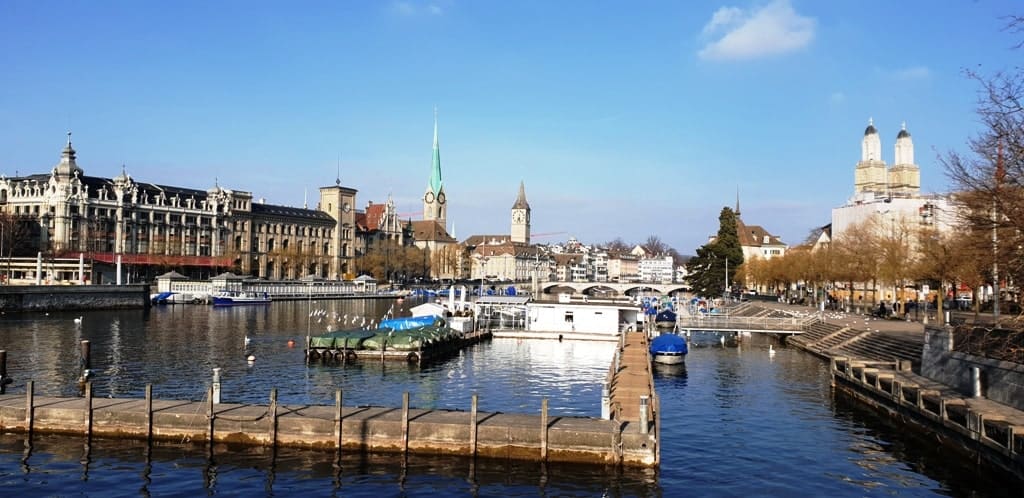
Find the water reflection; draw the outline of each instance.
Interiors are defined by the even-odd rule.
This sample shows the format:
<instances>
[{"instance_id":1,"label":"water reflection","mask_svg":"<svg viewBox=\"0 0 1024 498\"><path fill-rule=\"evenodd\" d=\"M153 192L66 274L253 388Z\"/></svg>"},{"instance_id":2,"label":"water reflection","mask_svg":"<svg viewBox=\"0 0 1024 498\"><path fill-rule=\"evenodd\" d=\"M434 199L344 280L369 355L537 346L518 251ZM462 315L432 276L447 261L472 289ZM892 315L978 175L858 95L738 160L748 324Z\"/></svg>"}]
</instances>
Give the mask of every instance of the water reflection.
<instances>
[{"instance_id":1,"label":"water reflection","mask_svg":"<svg viewBox=\"0 0 1024 498\"><path fill-rule=\"evenodd\" d=\"M0 448L5 455L12 446L31 445L37 453L50 455L48 459L30 464L24 475L40 475L32 482L35 493L47 495L67 493L70 489L58 479L45 478L78 467L79 482L75 485L76 494L97 494L112 495L137 493L147 496L226 493L233 494L253 493L265 495L280 493L310 492L317 496L324 494L325 487L362 496L388 495L416 490L420 494L430 490L447 494L498 495L515 496L599 494L613 490L615 495L644 496L658 491L650 472L618 472L602 467L487 460L442 456L427 457L375 454L342 454L339 461L333 452L242 447L218 444L210 455L202 445L158 443L146 450L144 443L96 438L84 457L67 450L84 447L72 438L56 436L34 436L30 444L23 436L2 435L0 439ZM25 485L29 478L0 474L0 486ZM202 474L196 481L181 478L190 474Z\"/></svg>"}]
</instances>

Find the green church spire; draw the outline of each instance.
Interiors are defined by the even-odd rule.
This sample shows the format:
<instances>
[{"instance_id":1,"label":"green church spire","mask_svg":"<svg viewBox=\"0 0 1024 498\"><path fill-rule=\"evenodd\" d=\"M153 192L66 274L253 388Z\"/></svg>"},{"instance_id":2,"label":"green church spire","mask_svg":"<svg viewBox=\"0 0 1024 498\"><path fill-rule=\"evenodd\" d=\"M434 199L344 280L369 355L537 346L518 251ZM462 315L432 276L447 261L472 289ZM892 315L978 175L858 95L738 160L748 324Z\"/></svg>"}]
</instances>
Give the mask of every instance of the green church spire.
<instances>
[{"instance_id":1,"label":"green church spire","mask_svg":"<svg viewBox=\"0 0 1024 498\"><path fill-rule=\"evenodd\" d=\"M438 138L437 115L437 109L435 106L434 113L434 129L433 144L432 169L429 184L431 189L436 196L439 193L442 187L441 165Z\"/></svg>"}]
</instances>

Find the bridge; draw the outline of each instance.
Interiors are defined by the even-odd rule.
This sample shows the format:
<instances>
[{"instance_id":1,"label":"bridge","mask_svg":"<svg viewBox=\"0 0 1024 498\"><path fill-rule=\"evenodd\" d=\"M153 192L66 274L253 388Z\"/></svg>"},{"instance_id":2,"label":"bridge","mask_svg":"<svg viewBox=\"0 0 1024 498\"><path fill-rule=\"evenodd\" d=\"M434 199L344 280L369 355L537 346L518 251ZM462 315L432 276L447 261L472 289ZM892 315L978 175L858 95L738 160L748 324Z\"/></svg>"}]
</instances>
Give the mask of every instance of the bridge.
<instances>
[{"instance_id":1,"label":"bridge","mask_svg":"<svg viewBox=\"0 0 1024 498\"><path fill-rule=\"evenodd\" d=\"M742 332L761 333L800 334L812 324L820 320L816 317L772 317L712 315L703 315L679 317L676 327L680 331Z\"/></svg>"},{"instance_id":2,"label":"bridge","mask_svg":"<svg viewBox=\"0 0 1024 498\"><path fill-rule=\"evenodd\" d=\"M679 295L690 292L690 288L687 284L681 283L662 284L650 283L587 282L543 282L539 284L542 293L547 294L561 293L570 291L575 294L603 297L624 296L622 295L634 296L647 294L664 296L673 295Z\"/></svg>"}]
</instances>

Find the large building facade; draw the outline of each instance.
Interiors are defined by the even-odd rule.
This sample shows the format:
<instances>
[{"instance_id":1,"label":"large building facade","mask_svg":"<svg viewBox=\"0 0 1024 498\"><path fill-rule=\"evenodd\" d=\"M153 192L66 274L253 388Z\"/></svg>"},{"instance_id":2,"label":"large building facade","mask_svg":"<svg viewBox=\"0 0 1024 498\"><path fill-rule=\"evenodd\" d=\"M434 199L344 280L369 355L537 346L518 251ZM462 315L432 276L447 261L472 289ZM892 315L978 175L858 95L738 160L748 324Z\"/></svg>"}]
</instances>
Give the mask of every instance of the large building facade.
<instances>
[{"instance_id":1,"label":"large building facade","mask_svg":"<svg viewBox=\"0 0 1024 498\"><path fill-rule=\"evenodd\" d=\"M333 186L321 187L319 209L292 208L255 201L249 192L224 188L218 184L206 190L159 185L134 180L124 169L114 178L88 176L79 165L69 134L59 162L49 173L0 178L0 210L26 226L29 242L23 250L33 255L36 250L51 258L84 255L94 262L129 264L158 271L169 268L201 275L230 270L255 277L282 279L312 276L331 279L349 278L354 249L356 189L342 186L339 178Z\"/></svg>"},{"instance_id":2,"label":"large building facade","mask_svg":"<svg viewBox=\"0 0 1024 498\"><path fill-rule=\"evenodd\" d=\"M912 139L904 123L896 137L893 167L888 167L882 156L882 148L879 133L870 119L864 134L861 146L862 156L855 168L854 193L846 204L832 210L831 238L840 237L853 227L871 222L886 230L913 233L918 227L933 226L941 230L949 230L956 219L955 205L945 196L920 194L920 167L914 163L914 149Z\"/></svg>"}]
</instances>

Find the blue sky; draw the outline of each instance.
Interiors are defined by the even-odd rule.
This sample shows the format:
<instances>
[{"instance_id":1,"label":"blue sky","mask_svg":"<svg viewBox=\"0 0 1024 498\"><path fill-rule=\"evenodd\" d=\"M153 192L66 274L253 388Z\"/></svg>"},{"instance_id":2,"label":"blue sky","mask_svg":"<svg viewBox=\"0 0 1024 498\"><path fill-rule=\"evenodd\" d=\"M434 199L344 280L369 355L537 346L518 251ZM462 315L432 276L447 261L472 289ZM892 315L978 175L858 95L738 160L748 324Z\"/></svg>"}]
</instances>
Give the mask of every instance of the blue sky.
<instances>
[{"instance_id":1,"label":"blue sky","mask_svg":"<svg viewBox=\"0 0 1024 498\"><path fill-rule=\"evenodd\" d=\"M636 2L488 1L449 0L380 2L72 2L0 1L0 171L6 175L46 172L57 162L67 129L71 129L80 164L89 175L113 177L125 166L140 181L205 189L218 182L276 204L302 206L305 191L314 205L318 186L333 185L340 157L342 183L358 189L360 206L393 196L401 213L418 213L430 172L433 108L438 107L444 181L449 201L449 228L461 239L477 233L506 233L520 180L525 181L535 233L566 232L534 240L553 243L574 236L584 242L641 242L653 234L687 255L717 230L717 213L740 193L742 217L795 245L853 193L853 171L869 116L880 131L885 161L892 162L895 137L903 120L912 134L925 192L943 192L950 188L936 156L953 149L960 150L978 125L974 110L978 86L963 75L965 67L989 72L1019 64L1024 52L1011 48L1023 38L1004 31L1004 15L1024 13L1016 1L761 0Z\"/></svg>"}]
</instances>

